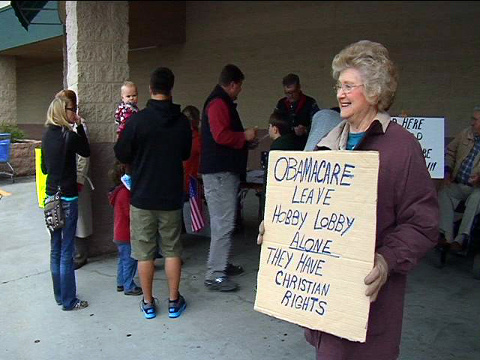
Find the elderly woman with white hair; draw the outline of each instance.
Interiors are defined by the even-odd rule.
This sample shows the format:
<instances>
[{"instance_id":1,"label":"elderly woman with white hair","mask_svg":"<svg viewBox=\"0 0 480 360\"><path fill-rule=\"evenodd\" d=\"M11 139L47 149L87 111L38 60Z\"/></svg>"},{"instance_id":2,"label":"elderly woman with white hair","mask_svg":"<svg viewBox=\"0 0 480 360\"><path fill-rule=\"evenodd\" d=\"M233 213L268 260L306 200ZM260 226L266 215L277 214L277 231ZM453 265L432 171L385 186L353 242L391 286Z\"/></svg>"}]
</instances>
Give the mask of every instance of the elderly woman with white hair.
<instances>
[{"instance_id":1,"label":"elderly woman with white hair","mask_svg":"<svg viewBox=\"0 0 480 360\"><path fill-rule=\"evenodd\" d=\"M327 360L392 360L398 357L401 334L404 300L407 274L424 254L436 245L438 233L438 204L436 192L427 170L421 147L413 135L396 123L391 122L387 111L392 104L397 85L397 73L386 48L381 44L368 41L360 41L348 46L335 56L332 64L333 76L336 81L335 90L343 121L317 144L317 150L343 150L378 151L380 156L378 190L376 239L374 268L365 279L366 294L371 300L366 343L352 342L323 332L307 329L305 333L308 342L317 348L317 359ZM261 226L259 241L264 230Z\"/></svg>"},{"instance_id":2,"label":"elderly woman with white hair","mask_svg":"<svg viewBox=\"0 0 480 360\"><path fill-rule=\"evenodd\" d=\"M333 76L337 82L334 88L341 111L342 122L317 144L318 149L345 150L377 150L380 156L378 189L375 267L365 279L367 287L366 295L370 297L371 304L366 343L351 342L331 335L306 329L307 340L316 347L318 359L392 360L398 357L402 326L403 308L407 274L424 254L436 245L438 233L438 203L435 188L427 170L421 147L413 135L399 125L390 121L390 115L386 112L392 104L397 86L397 73L386 48L381 44L368 41L360 41L348 46L335 56L332 64Z\"/></svg>"},{"instance_id":3,"label":"elderly woman with white hair","mask_svg":"<svg viewBox=\"0 0 480 360\"><path fill-rule=\"evenodd\" d=\"M87 301L79 300L76 294L76 286L73 259L74 241L78 215L78 197L76 156L90 157L89 143L79 117L76 114L76 106L72 101L61 95L52 101L48 109L45 125L46 129L42 139L42 172L47 174L46 187L46 196L54 196L59 189L61 193L61 201L65 216L65 223L64 227L51 232L51 244L50 263L55 301L66 311L83 309L88 306ZM71 124L77 124L77 133L72 131Z\"/></svg>"}]
</instances>

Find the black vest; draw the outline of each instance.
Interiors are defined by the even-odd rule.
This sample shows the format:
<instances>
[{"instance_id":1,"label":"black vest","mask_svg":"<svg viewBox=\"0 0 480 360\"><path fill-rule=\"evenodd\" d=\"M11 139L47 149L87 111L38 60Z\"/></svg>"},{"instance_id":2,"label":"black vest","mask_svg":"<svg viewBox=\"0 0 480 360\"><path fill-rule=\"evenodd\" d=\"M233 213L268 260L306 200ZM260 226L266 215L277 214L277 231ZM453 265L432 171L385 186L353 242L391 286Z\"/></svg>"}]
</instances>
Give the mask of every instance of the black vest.
<instances>
[{"instance_id":1,"label":"black vest","mask_svg":"<svg viewBox=\"0 0 480 360\"><path fill-rule=\"evenodd\" d=\"M306 126L309 133L311 127L311 123L313 115L319 110L315 100L311 97L303 94L304 98L299 100L290 107L287 102L285 97L279 100L277 104L277 109L281 112L288 114L291 122L292 127L297 127L295 126L301 125Z\"/></svg>"},{"instance_id":2,"label":"black vest","mask_svg":"<svg viewBox=\"0 0 480 360\"><path fill-rule=\"evenodd\" d=\"M235 132L245 132L238 113L236 109L236 105L224 90L218 84L207 99L203 108L201 129L202 135L202 147L200 165L200 173L205 174L224 172L233 172L239 174L242 180L245 177L248 152L246 145L241 149L236 149L216 143L211 132L209 120L207 112L208 106L211 101L217 98L224 100L230 110L231 124L231 130Z\"/></svg>"}]
</instances>

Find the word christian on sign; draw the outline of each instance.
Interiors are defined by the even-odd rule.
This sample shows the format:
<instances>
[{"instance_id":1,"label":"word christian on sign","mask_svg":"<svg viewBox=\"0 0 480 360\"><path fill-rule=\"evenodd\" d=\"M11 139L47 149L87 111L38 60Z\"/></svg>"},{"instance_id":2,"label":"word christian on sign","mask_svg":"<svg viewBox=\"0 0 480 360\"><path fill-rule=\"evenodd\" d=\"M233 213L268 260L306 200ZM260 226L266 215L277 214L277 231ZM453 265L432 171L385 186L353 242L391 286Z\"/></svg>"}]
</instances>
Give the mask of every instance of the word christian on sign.
<instances>
[{"instance_id":1,"label":"word christian on sign","mask_svg":"<svg viewBox=\"0 0 480 360\"><path fill-rule=\"evenodd\" d=\"M392 117L391 121L396 122L414 135L419 142L422 148L427 167L433 179L443 179L444 175L444 125L445 119L442 117Z\"/></svg>"},{"instance_id":2,"label":"word christian on sign","mask_svg":"<svg viewBox=\"0 0 480 360\"><path fill-rule=\"evenodd\" d=\"M266 197L266 209L264 219L265 231L261 252L255 306L255 310L309 328L319 330L354 341L365 342L370 304L369 299L365 294L366 286L363 281L373 267L376 230L376 212L379 157L378 152L368 151L322 151L314 152L272 151L269 155L268 175Z\"/></svg>"}]
</instances>

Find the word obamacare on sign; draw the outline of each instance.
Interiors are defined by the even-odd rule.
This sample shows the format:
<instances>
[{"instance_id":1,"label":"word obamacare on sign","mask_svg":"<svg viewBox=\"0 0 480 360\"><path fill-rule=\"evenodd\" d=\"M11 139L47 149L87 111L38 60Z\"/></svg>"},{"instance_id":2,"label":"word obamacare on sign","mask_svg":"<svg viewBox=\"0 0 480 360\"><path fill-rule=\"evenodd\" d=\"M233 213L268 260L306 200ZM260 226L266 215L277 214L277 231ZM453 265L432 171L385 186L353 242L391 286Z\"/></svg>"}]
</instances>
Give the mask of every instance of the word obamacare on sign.
<instances>
[{"instance_id":1,"label":"word obamacare on sign","mask_svg":"<svg viewBox=\"0 0 480 360\"><path fill-rule=\"evenodd\" d=\"M392 117L391 121L396 122L414 135L418 140L422 148L426 163L428 169L432 178L437 179L443 179L444 175L444 118L422 117Z\"/></svg>"},{"instance_id":2,"label":"word obamacare on sign","mask_svg":"<svg viewBox=\"0 0 480 360\"><path fill-rule=\"evenodd\" d=\"M331 151L305 152L271 151L269 157L265 215L264 219L265 231L262 245L256 295L255 310L309 328L319 330L354 341L365 342L370 304L365 292L364 279L373 267L376 229L376 215L379 156L377 152Z\"/></svg>"}]
</instances>

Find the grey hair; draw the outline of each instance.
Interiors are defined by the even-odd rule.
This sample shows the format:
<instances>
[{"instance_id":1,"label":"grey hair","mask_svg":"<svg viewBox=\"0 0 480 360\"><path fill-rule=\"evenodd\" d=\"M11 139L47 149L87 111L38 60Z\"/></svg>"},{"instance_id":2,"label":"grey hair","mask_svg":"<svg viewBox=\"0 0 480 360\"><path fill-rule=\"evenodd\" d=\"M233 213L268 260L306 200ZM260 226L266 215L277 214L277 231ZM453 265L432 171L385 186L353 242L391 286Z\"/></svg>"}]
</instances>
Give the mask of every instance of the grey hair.
<instances>
[{"instance_id":1,"label":"grey hair","mask_svg":"<svg viewBox=\"0 0 480 360\"><path fill-rule=\"evenodd\" d=\"M364 93L367 101L373 105L377 105L379 110L384 111L388 110L393 102L398 83L398 74L395 66L389 57L388 51L382 44L366 40L361 40L346 47L335 56L332 63L332 74L334 79L338 81L341 72L349 68L353 68L357 70L361 73L364 84Z\"/></svg>"},{"instance_id":2,"label":"grey hair","mask_svg":"<svg viewBox=\"0 0 480 360\"><path fill-rule=\"evenodd\" d=\"M480 105L476 105L478 106L474 106L473 112L480 112Z\"/></svg>"}]
</instances>

